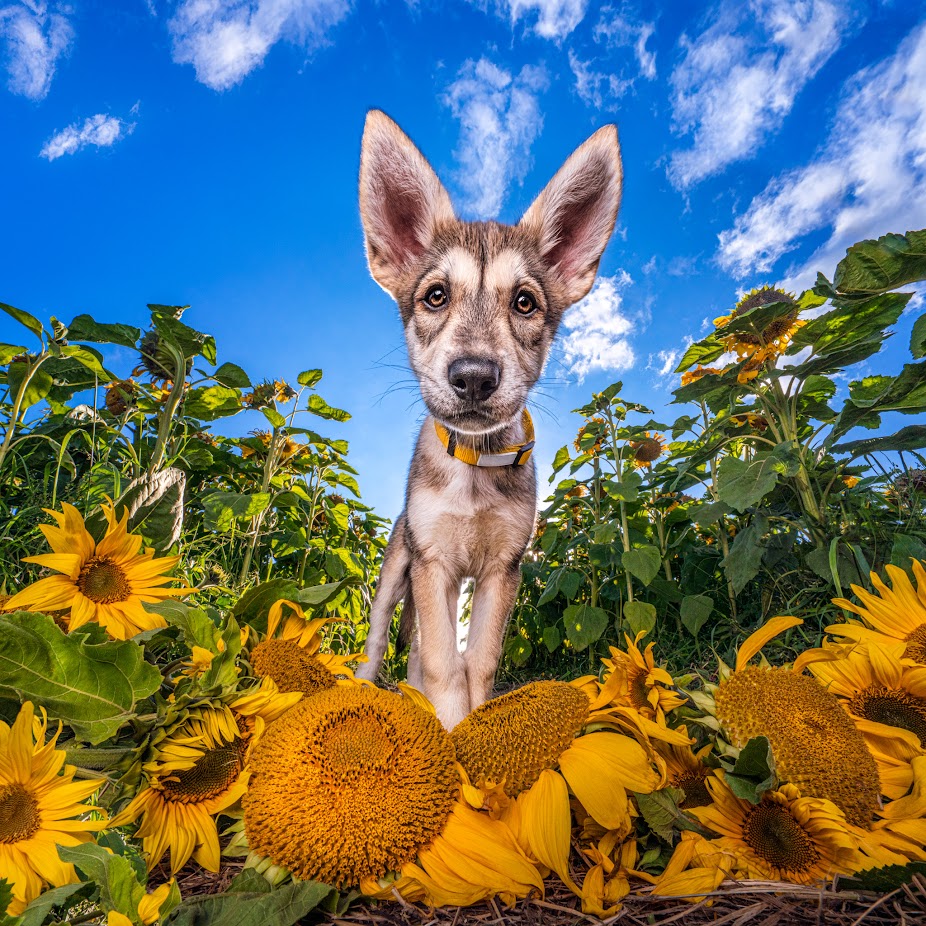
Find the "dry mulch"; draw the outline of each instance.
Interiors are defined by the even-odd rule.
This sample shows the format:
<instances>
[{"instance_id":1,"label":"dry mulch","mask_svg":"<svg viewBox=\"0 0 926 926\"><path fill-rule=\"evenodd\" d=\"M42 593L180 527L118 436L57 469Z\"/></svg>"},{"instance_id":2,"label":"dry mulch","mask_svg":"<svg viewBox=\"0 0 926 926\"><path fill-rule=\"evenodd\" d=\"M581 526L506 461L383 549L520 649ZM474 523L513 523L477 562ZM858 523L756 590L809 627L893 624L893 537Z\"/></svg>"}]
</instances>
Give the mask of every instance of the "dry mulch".
<instances>
[{"instance_id":1,"label":"dry mulch","mask_svg":"<svg viewBox=\"0 0 926 926\"><path fill-rule=\"evenodd\" d=\"M620 911L604 921L581 913L579 901L569 892L549 884L545 900L525 900L510 910L494 902L467 908L447 908L432 910L402 901L394 903L368 903L357 901L341 916L317 915L306 921L327 926L583 926L595 924L637 926L795 926L926 926L926 878L917 874L911 882L885 895L764 881L729 882L699 902L653 896L644 890L626 897ZM226 863L218 876L191 866L179 874L178 883L184 897L224 891L242 863Z\"/></svg>"}]
</instances>

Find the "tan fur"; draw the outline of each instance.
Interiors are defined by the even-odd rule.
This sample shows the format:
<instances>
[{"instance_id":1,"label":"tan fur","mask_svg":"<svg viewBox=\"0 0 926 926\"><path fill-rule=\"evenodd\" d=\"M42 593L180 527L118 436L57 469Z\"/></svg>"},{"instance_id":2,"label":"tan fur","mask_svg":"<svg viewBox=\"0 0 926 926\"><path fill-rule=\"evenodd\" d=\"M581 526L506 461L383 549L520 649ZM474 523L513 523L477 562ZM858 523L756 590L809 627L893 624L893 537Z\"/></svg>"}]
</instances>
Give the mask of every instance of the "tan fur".
<instances>
[{"instance_id":1,"label":"tan fur","mask_svg":"<svg viewBox=\"0 0 926 926\"><path fill-rule=\"evenodd\" d=\"M409 681L429 696L445 726L451 728L490 695L508 619L518 591L521 559L532 534L536 513L536 478L533 466L478 468L449 456L434 431L434 417L454 434L458 443L489 453L523 441L521 412L541 372L564 310L590 290L602 252L613 229L620 198L621 171L616 129L606 126L575 151L517 225L457 221L444 188L420 152L388 116L373 110L367 117L361 157L360 200L369 264L374 278L396 299L404 325L410 362L430 414L421 429L410 468L405 506L390 539L373 607L361 678L376 679L387 646L389 627L397 604L404 599L403 623L418 618L409 659ZM452 385L451 364L472 359L497 370L497 385L484 397ZM466 652L457 648L457 601L462 580L472 577L475 586ZM530 316L516 311L518 294L527 293L537 308ZM435 285L443 288L447 302L436 309L425 298Z\"/></svg>"}]
</instances>

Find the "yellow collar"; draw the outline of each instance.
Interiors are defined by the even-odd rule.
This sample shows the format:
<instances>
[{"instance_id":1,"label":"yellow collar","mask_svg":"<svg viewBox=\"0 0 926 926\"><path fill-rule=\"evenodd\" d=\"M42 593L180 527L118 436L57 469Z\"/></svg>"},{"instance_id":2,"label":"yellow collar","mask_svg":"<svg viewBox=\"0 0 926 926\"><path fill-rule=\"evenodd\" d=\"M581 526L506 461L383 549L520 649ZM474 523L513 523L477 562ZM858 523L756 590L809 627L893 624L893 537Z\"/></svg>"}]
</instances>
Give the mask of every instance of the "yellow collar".
<instances>
[{"instance_id":1,"label":"yellow collar","mask_svg":"<svg viewBox=\"0 0 926 926\"><path fill-rule=\"evenodd\" d=\"M481 467L499 467L524 465L530 460L534 442L534 429L531 417L526 407L522 413L522 425L525 438L525 442L503 448L495 453L485 453L466 447L458 446L456 436L435 419L434 424L437 436L449 455L470 465Z\"/></svg>"}]
</instances>

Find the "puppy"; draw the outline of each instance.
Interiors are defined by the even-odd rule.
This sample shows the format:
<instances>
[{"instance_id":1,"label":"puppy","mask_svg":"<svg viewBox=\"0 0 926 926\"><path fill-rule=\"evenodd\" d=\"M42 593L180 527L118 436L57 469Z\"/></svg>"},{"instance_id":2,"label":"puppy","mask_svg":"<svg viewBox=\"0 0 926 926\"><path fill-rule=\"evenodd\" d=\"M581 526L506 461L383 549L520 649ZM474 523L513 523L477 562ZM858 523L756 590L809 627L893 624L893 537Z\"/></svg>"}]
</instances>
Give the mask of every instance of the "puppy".
<instances>
[{"instance_id":1,"label":"puppy","mask_svg":"<svg viewBox=\"0 0 926 926\"><path fill-rule=\"evenodd\" d=\"M360 174L360 205L369 267L374 278L397 302L404 327L410 363L429 413L421 429L409 470L405 508L395 524L381 571L360 678L375 680L382 664L395 607L403 600L402 628L412 632L408 680L431 700L443 725L449 730L491 695L506 627L520 584L520 563L535 526L537 493L532 455L533 427L525 402L541 373L564 310L590 292L602 253L613 231L621 197L622 169L616 126L601 127L571 155L516 225L460 221L439 178L413 143L389 117L375 109L368 114L363 135ZM457 605L462 580L475 580L467 647L462 654L457 646Z\"/></svg>"}]
</instances>

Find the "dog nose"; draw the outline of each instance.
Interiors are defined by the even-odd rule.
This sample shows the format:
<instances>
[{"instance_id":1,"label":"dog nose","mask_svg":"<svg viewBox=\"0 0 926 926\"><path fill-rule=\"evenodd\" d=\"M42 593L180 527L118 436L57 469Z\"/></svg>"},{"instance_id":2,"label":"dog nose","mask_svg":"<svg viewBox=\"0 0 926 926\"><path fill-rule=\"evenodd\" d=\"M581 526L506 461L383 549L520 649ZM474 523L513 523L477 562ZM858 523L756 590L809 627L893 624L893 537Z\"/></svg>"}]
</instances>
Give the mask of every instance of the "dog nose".
<instances>
[{"instance_id":1,"label":"dog nose","mask_svg":"<svg viewBox=\"0 0 926 926\"><path fill-rule=\"evenodd\" d=\"M462 358L454 361L450 364L448 371L448 379L451 386L457 395L470 401L486 401L498 388L500 377L500 369L497 363L488 359L474 358Z\"/></svg>"}]
</instances>

